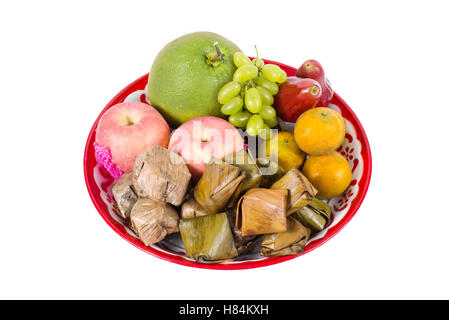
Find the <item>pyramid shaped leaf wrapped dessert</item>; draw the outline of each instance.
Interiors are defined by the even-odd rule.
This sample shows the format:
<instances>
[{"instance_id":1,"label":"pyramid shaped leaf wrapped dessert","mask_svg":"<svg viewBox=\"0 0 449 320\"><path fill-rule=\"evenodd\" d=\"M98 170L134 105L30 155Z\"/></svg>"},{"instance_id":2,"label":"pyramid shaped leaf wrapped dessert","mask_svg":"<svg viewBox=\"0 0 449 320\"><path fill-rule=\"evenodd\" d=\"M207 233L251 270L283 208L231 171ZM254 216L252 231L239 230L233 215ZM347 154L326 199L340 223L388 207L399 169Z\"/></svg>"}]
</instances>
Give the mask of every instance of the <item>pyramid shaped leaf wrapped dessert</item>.
<instances>
[{"instance_id":1,"label":"pyramid shaped leaf wrapped dessert","mask_svg":"<svg viewBox=\"0 0 449 320\"><path fill-rule=\"evenodd\" d=\"M159 146L154 146L137 156L134 163L132 173L132 182L137 194L141 197L145 197L150 198L156 201L167 202L175 206L181 205L184 199L190 181L191 175L183 159L177 154Z\"/></svg>"},{"instance_id":2,"label":"pyramid shaped leaf wrapped dessert","mask_svg":"<svg viewBox=\"0 0 449 320\"><path fill-rule=\"evenodd\" d=\"M190 173L183 159L178 155L160 146L153 146L136 157L132 171L121 176L113 187L113 193L121 216L128 219L131 228L146 246L159 242L164 239L166 235L179 231L178 225L179 219L175 206L181 205L185 198L191 177Z\"/></svg>"}]
</instances>

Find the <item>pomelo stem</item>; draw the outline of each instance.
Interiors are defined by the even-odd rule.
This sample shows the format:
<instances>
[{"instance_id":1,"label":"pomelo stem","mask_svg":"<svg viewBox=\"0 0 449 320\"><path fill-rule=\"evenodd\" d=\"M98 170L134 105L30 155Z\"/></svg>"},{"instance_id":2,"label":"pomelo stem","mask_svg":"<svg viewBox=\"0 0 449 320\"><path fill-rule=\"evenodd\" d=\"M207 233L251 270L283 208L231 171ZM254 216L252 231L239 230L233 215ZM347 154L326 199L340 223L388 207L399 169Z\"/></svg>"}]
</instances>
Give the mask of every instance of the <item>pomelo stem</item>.
<instances>
[{"instance_id":1,"label":"pomelo stem","mask_svg":"<svg viewBox=\"0 0 449 320\"><path fill-rule=\"evenodd\" d=\"M216 67L218 66L223 62L225 54L222 52L219 46L218 41L215 41L213 45L215 49L215 52L210 52L210 53L206 55L207 61L208 64L214 66L212 67Z\"/></svg>"},{"instance_id":2,"label":"pomelo stem","mask_svg":"<svg viewBox=\"0 0 449 320\"><path fill-rule=\"evenodd\" d=\"M213 57L212 61L214 62L218 60L222 60L223 59L225 55L224 54L221 50L217 41L213 44L214 46L216 51L216 55Z\"/></svg>"}]
</instances>

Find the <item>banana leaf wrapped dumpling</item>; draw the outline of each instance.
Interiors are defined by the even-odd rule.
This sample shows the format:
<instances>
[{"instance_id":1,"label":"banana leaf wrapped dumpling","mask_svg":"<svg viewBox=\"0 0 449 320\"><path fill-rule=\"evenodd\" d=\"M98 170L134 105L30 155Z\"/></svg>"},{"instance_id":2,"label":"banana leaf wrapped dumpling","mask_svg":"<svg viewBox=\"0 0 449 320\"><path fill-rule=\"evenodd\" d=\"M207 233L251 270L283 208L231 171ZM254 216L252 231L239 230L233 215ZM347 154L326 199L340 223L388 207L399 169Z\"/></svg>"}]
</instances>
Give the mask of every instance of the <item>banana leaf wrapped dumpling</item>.
<instances>
[{"instance_id":1,"label":"banana leaf wrapped dumpling","mask_svg":"<svg viewBox=\"0 0 449 320\"><path fill-rule=\"evenodd\" d=\"M222 163L226 163L234 166L240 169L243 174L245 174L245 177L232 196L228 203L228 207L233 207L237 202L240 195L244 192L250 189L259 187L263 177L261 172L256 162L249 151L242 149L240 151L230 154L226 156L222 159L211 158L210 162L219 164Z\"/></svg>"},{"instance_id":2,"label":"banana leaf wrapped dumpling","mask_svg":"<svg viewBox=\"0 0 449 320\"><path fill-rule=\"evenodd\" d=\"M168 235L179 231L178 225L179 219L177 212L170 204L155 201L148 198L139 198L132 210L130 215L131 225L131 229L136 232L142 242L147 246L158 242L165 238Z\"/></svg>"},{"instance_id":3,"label":"banana leaf wrapped dumpling","mask_svg":"<svg viewBox=\"0 0 449 320\"><path fill-rule=\"evenodd\" d=\"M181 218L185 219L197 217L204 216L209 214L209 212L202 207L193 197L194 196L190 196L182 205L181 210Z\"/></svg>"},{"instance_id":4,"label":"banana leaf wrapped dumpling","mask_svg":"<svg viewBox=\"0 0 449 320\"><path fill-rule=\"evenodd\" d=\"M226 213L221 213L188 219L181 219L179 227L186 252L189 256L200 262L207 263L215 263L234 258L237 256L237 251L234 245L233 237Z\"/></svg>"},{"instance_id":5,"label":"banana leaf wrapped dumpling","mask_svg":"<svg viewBox=\"0 0 449 320\"><path fill-rule=\"evenodd\" d=\"M243 180L241 184L241 192L244 192L250 189L259 187L262 180L262 174L258 167L256 162L250 152L242 148L241 150L233 154L231 154L223 158L226 163L231 164L239 168L247 176Z\"/></svg>"},{"instance_id":6,"label":"banana leaf wrapped dumpling","mask_svg":"<svg viewBox=\"0 0 449 320\"><path fill-rule=\"evenodd\" d=\"M112 188L112 193L117 204L118 210L120 214L124 218L129 218L132 209L137 201L138 197L133 188L132 183L132 173L130 172L122 175L118 181L117 181Z\"/></svg>"},{"instance_id":7,"label":"banana leaf wrapped dumpling","mask_svg":"<svg viewBox=\"0 0 449 320\"><path fill-rule=\"evenodd\" d=\"M137 194L141 197L150 198L155 201L170 203L175 206L179 206L183 201L190 181L191 175L183 159L179 155L160 146L153 146L136 157L133 167L132 174L132 182Z\"/></svg>"},{"instance_id":8,"label":"banana leaf wrapped dumpling","mask_svg":"<svg viewBox=\"0 0 449 320\"><path fill-rule=\"evenodd\" d=\"M251 189L244 194L239 201L237 208L236 221L236 227L241 230L243 236L282 232L287 230L286 214L288 190L275 190L260 188L254 188L256 189Z\"/></svg>"},{"instance_id":9,"label":"banana leaf wrapped dumpling","mask_svg":"<svg viewBox=\"0 0 449 320\"><path fill-rule=\"evenodd\" d=\"M227 205L232 196L246 176L238 167L225 163L217 163L211 162L206 165L206 169L197 184L194 191L194 197L201 207L208 211L211 215L217 213L223 210Z\"/></svg>"},{"instance_id":10,"label":"banana leaf wrapped dumpling","mask_svg":"<svg viewBox=\"0 0 449 320\"><path fill-rule=\"evenodd\" d=\"M241 230L237 229L235 226L236 213L234 209L227 211L228 220L230 221L231 230L233 234L234 244L236 248L239 255L246 254L253 251L256 251L256 245L260 242L262 235L255 235L243 236Z\"/></svg>"},{"instance_id":11,"label":"banana leaf wrapped dumpling","mask_svg":"<svg viewBox=\"0 0 449 320\"><path fill-rule=\"evenodd\" d=\"M289 193L287 216L297 211L297 208L303 207L310 203L318 192L317 190L310 182L299 170L294 168L290 170L280 179L274 183L271 187L271 189L288 189Z\"/></svg>"},{"instance_id":12,"label":"banana leaf wrapped dumpling","mask_svg":"<svg viewBox=\"0 0 449 320\"><path fill-rule=\"evenodd\" d=\"M315 231L320 231L324 229L328 225L330 221L332 212L330 206L324 202L319 199L315 197L309 204L301 208L296 212L295 217L305 226L310 228Z\"/></svg>"},{"instance_id":13,"label":"banana leaf wrapped dumpling","mask_svg":"<svg viewBox=\"0 0 449 320\"><path fill-rule=\"evenodd\" d=\"M287 217L287 229L285 232L270 234L265 235L262 241L262 245L261 254L268 257L275 256L281 256L299 254L303 251L311 233L310 229L304 226L298 221L292 217Z\"/></svg>"}]
</instances>

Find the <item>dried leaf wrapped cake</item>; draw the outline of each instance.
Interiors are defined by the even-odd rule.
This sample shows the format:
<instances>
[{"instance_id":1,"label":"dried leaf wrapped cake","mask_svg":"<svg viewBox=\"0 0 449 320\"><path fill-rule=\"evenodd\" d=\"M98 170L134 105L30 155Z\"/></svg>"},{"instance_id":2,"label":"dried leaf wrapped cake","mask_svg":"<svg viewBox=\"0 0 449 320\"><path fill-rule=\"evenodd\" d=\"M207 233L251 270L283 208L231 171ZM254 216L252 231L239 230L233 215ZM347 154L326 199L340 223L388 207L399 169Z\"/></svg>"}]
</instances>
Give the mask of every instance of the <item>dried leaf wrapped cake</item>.
<instances>
[{"instance_id":1,"label":"dried leaf wrapped cake","mask_svg":"<svg viewBox=\"0 0 449 320\"><path fill-rule=\"evenodd\" d=\"M297 211L297 209L306 205L310 203L317 193L318 191L298 169L291 169L280 179L274 183L271 187L271 189L287 189L289 192L288 203L288 207L287 216Z\"/></svg>"},{"instance_id":2,"label":"dried leaf wrapped cake","mask_svg":"<svg viewBox=\"0 0 449 320\"><path fill-rule=\"evenodd\" d=\"M259 187L260 183L262 179L262 174L259 169L255 160L249 151L242 149L235 153L229 155L223 158L222 161L235 166L239 168L245 174L245 178L241 184L241 192L244 192L250 189ZM219 162L221 160L213 159L213 161Z\"/></svg>"},{"instance_id":3,"label":"dried leaf wrapped cake","mask_svg":"<svg viewBox=\"0 0 449 320\"><path fill-rule=\"evenodd\" d=\"M132 181L137 194L141 197L150 198L155 201L167 202L178 207L183 201L189 184L191 175L184 161L179 155L160 146L154 146L136 157L132 172Z\"/></svg>"},{"instance_id":4,"label":"dried leaf wrapped cake","mask_svg":"<svg viewBox=\"0 0 449 320\"><path fill-rule=\"evenodd\" d=\"M158 202L148 198L139 198L132 210L130 215L131 227L137 234L142 242L147 246L158 242L165 238L168 235L179 231L178 225L179 219L177 212L172 206L166 203Z\"/></svg>"},{"instance_id":5,"label":"dried leaf wrapped cake","mask_svg":"<svg viewBox=\"0 0 449 320\"><path fill-rule=\"evenodd\" d=\"M235 226L236 214L236 210L227 210L228 221L230 222L231 230L233 234L234 243L237 250L239 256L245 254L250 253L257 250L255 248L262 236L261 235L257 235L243 236L241 230L237 229Z\"/></svg>"},{"instance_id":6,"label":"dried leaf wrapped cake","mask_svg":"<svg viewBox=\"0 0 449 320\"><path fill-rule=\"evenodd\" d=\"M250 152L244 149L242 149L235 153L227 155L222 159L211 158L210 162L219 164L224 163L230 164L238 168L246 175L242 182L236 190L228 203L228 207L233 207L237 202L240 195L244 192L252 188L258 188L262 180L262 174L259 169L255 161Z\"/></svg>"},{"instance_id":7,"label":"dried leaf wrapped cake","mask_svg":"<svg viewBox=\"0 0 449 320\"><path fill-rule=\"evenodd\" d=\"M262 241L262 245L261 254L268 257L273 256L281 256L299 254L303 251L311 233L310 229L304 226L298 221L292 217L287 217L287 229L285 232L270 234L265 235Z\"/></svg>"},{"instance_id":8,"label":"dried leaf wrapped cake","mask_svg":"<svg viewBox=\"0 0 449 320\"><path fill-rule=\"evenodd\" d=\"M237 256L237 251L234 245L233 237L226 213L218 213L216 214L188 219L181 219L179 226L182 238L187 254L194 259L200 262L207 263L215 263L234 258Z\"/></svg>"},{"instance_id":9,"label":"dried leaf wrapped cake","mask_svg":"<svg viewBox=\"0 0 449 320\"><path fill-rule=\"evenodd\" d=\"M210 213L202 207L193 197L194 196L190 196L182 205L181 210L181 218L185 219L190 218L198 217L207 215Z\"/></svg>"},{"instance_id":10,"label":"dried leaf wrapped cake","mask_svg":"<svg viewBox=\"0 0 449 320\"><path fill-rule=\"evenodd\" d=\"M287 200L288 192L287 190L275 190L259 188L251 189L244 194L239 201L237 208L236 223L236 227L241 230L243 236L281 232L286 231L287 226L286 219Z\"/></svg>"},{"instance_id":11,"label":"dried leaf wrapped cake","mask_svg":"<svg viewBox=\"0 0 449 320\"><path fill-rule=\"evenodd\" d=\"M305 226L310 228L315 231L321 231L327 226L330 221L332 212L331 207L324 202L319 199L315 197L309 204L299 209L295 214L297 219Z\"/></svg>"},{"instance_id":12,"label":"dried leaf wrapped cake","mask_svg":"<svg viewBox=\"0 0 449 320\"><path fill-rule=\"evenodd\" d=\"M117 204L118 209L120 214L123 218L129 218L132 209L136 202L138 198L133 188L132 183L132 174L130 171L129 173L123 174L120 179L116 182L112 188L112 193Z\"/></svg>"},{"instance_id":13,"label":"dried leaf wrapped cake","mask_svg":"<svg viewBox=\"0 0 449 320\"><path fill-rule=\"evenodd\" d=\"M206 169L197 184L194 191L194 198L201 206L211 214L214 214L223 210L227 205L234 193L245 178L245 174L237 167L226 163L217 163L211 162L206 167Z\"/></svg>"}]
</instances>

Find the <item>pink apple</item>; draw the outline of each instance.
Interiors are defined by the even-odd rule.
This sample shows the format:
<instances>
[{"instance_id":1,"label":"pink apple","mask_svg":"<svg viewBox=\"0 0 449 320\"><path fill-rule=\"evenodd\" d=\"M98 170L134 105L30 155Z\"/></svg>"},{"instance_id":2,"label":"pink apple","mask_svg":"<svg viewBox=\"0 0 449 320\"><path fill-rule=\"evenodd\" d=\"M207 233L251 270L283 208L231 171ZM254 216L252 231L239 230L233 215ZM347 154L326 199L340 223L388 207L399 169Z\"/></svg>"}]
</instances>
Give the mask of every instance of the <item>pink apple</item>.
<instances>
[{"instance_id":1,"label":"pink apple","mask_svg":"<svg viewBox=\"0 0 449 320\"><path fill-rule=\"evenodd\" d=\"M96 143L101 146L109 148L112 158L112 163L119 169L125 173L131 171L135 157L152 146L159 145L163 147L167 147L170 139L170 129L167 123L160 113L150 105L140 102L131 102L129 103L121 103L113 106L102 116L98 124L96 134Z\"/></svg>"},{"instance_id":2,"label":"pink apple","mask_svg":"<svg viewBox=\"0 0 449 320\"><path fill-rule=\"evenodd\" d=\"M238 130L227 121L217 117L210 116L206 116L193 119L183 124L173 132L168 149L177 153L183 157L188 166L194 180L198 180L205 170L205 164L208 163L211 157L220 159L228 155L241 150L244 146L244 142Z\"/></svg>"}]
</instances>

